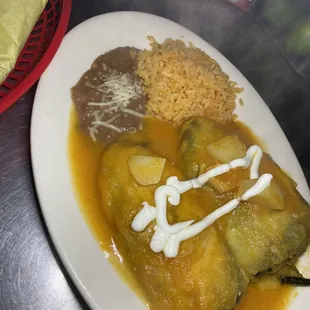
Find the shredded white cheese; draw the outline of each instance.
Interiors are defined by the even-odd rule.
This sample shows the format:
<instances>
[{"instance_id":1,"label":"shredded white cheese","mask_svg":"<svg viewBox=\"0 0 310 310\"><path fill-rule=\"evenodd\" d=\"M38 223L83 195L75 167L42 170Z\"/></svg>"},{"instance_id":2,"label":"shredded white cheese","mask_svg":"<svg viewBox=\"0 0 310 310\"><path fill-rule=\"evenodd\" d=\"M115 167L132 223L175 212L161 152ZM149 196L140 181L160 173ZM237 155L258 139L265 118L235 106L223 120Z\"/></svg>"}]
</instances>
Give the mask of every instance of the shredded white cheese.
<instances>
[{"instance_id":1,"label":"shredded white cheese","mask_svg":"<svg viewBox=\"0 0 310 310\"><path fill-rule=\"evenodd\" d=\"M94 119L92 126L88 127L89 133L93 140L96 141L96 136L98 133L98 128L101 126L111 129L117 132L122 132L123 129L110 123L118 117L113 116L107 120L103 121L104 116L114 112L118 112L118 111L138 117L143 117L143 114L128 108L128 105L132 100L137 99L142 95L142 84L131 78L129 73L122 74L114 72L108 77L107 77L104 83L97 86L91 85L89 83L86 85L103 93L102 102L88 102L88 106L94 107L105 108L102 112L96 111L93 113Z\"/></svg>"}]
</instances>

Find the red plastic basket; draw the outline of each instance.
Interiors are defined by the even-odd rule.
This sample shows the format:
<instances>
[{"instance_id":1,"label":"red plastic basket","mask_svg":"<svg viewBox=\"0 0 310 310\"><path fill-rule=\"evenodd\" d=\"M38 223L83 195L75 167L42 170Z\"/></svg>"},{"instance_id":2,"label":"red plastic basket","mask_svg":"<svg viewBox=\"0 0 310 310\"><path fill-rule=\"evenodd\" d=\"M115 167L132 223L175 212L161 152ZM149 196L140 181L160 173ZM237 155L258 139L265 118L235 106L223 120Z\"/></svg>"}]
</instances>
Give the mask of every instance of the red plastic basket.
<instances>
[{"instance_id":1,"label":"red plastic basket","mask_svg":"<svg viewBox=\"0 0 310 310\"><path fill-rule=\"evenodd\" d=\"M15 102L38 80L54 56L65 34L70 17L71 7L71 0L49 0L46 6L28 39L16 63L15 67L6 79L0 86L0 114L11 106Z\"/></svg>"}]
</instances>

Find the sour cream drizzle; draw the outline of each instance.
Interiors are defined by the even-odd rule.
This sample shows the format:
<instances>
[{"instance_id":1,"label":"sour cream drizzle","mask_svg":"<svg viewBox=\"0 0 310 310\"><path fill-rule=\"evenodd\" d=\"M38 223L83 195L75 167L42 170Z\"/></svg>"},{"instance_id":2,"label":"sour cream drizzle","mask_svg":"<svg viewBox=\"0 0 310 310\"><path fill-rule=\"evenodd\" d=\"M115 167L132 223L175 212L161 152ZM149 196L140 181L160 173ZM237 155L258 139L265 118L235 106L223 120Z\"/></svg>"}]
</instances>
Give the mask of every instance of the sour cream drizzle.
<instances>
[{"instance_id":1,"label":"sour cream drizzle","mask_svg":"<svg viewBox=\"0 0 310 310\"><path fill-rule=\"evenodd\" d=\"M272 179L272 174L263 174L260 178L258 170L263 154L261 147L254 145L247 150L245 157L233 160L230 163L217 166L200 175L197 178L185 181L179 181L177 177L173 176L168 178L165 185L159 187L155 192L155 207L151 206L146 202L143 203L143 208L135 217L132 223L132 229L138 232L143 231L149 223L156 219L155 231L151 240L150 245L151 249L156 253L163 252L166 257L172 258L177 256L181 242L196 236L215 222L219 218L235 209L239 205L241 201L245 201L261 193L269 186ZM240 167L245 169L250 167L250 179L258 179L256 183L241 196L230 201L207 216L198 222L193 224L194 220L177 223L170 225L167 219L167 201L173 206L179 205L182 194L193 188L198 188L203 186L212 178L228 172L232 169Z\"/></svg>"}]
</instances>

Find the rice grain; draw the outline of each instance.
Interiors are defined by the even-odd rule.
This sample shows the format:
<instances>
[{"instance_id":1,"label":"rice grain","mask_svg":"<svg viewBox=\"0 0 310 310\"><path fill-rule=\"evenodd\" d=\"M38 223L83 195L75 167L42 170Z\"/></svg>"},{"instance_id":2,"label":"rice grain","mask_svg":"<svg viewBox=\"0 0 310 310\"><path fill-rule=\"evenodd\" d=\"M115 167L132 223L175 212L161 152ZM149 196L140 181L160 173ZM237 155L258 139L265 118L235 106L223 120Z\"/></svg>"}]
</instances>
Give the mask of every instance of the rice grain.
<instances>
[{"instance_id":1,"label":"rice grain","mask_svg":"<svg viewBox=\"0 0 310 310\"><path fill-rule=\"evenodd\" d=\"M187 119L196 116L205 116L221 124L234 119L235 102L237 94L242 91L221 69L218 63L202 51L191 44L187 47L183 41L168 39L162 44L157 43L153 37L149 37L151 44L151 50L144 50L139 52L137 74L144 80L144 90L149 98L147 105L147 114L168 122L178 125Z\"/></svg>"}]
</instances>

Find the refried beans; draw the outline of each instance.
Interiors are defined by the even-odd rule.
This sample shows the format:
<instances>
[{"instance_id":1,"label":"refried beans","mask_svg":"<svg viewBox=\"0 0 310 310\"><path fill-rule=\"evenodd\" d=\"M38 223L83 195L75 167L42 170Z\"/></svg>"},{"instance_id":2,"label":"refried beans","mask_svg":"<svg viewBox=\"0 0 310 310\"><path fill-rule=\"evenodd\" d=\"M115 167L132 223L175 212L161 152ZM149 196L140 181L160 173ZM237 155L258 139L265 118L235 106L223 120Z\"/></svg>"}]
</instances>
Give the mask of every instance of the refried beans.
<instances>
[{"instance_id":1,"label":"refried beans","mask_svg":"<svg viewBox=\"0 0 310 310\"><path fill-rule=\"evenodd\" d=\"M143 92L143 82L141 78L136 75L138 49L130 47L119 47L100 56L94 61L90 69L84 74L76 85L71 89L72 99L78 114L80 128L92 137L94 141L98 140L109 143L115 140L120 133L125 132L135 132L140 126L142 117L145 115L147 97Z\"/></svg>"}]
</instances>

